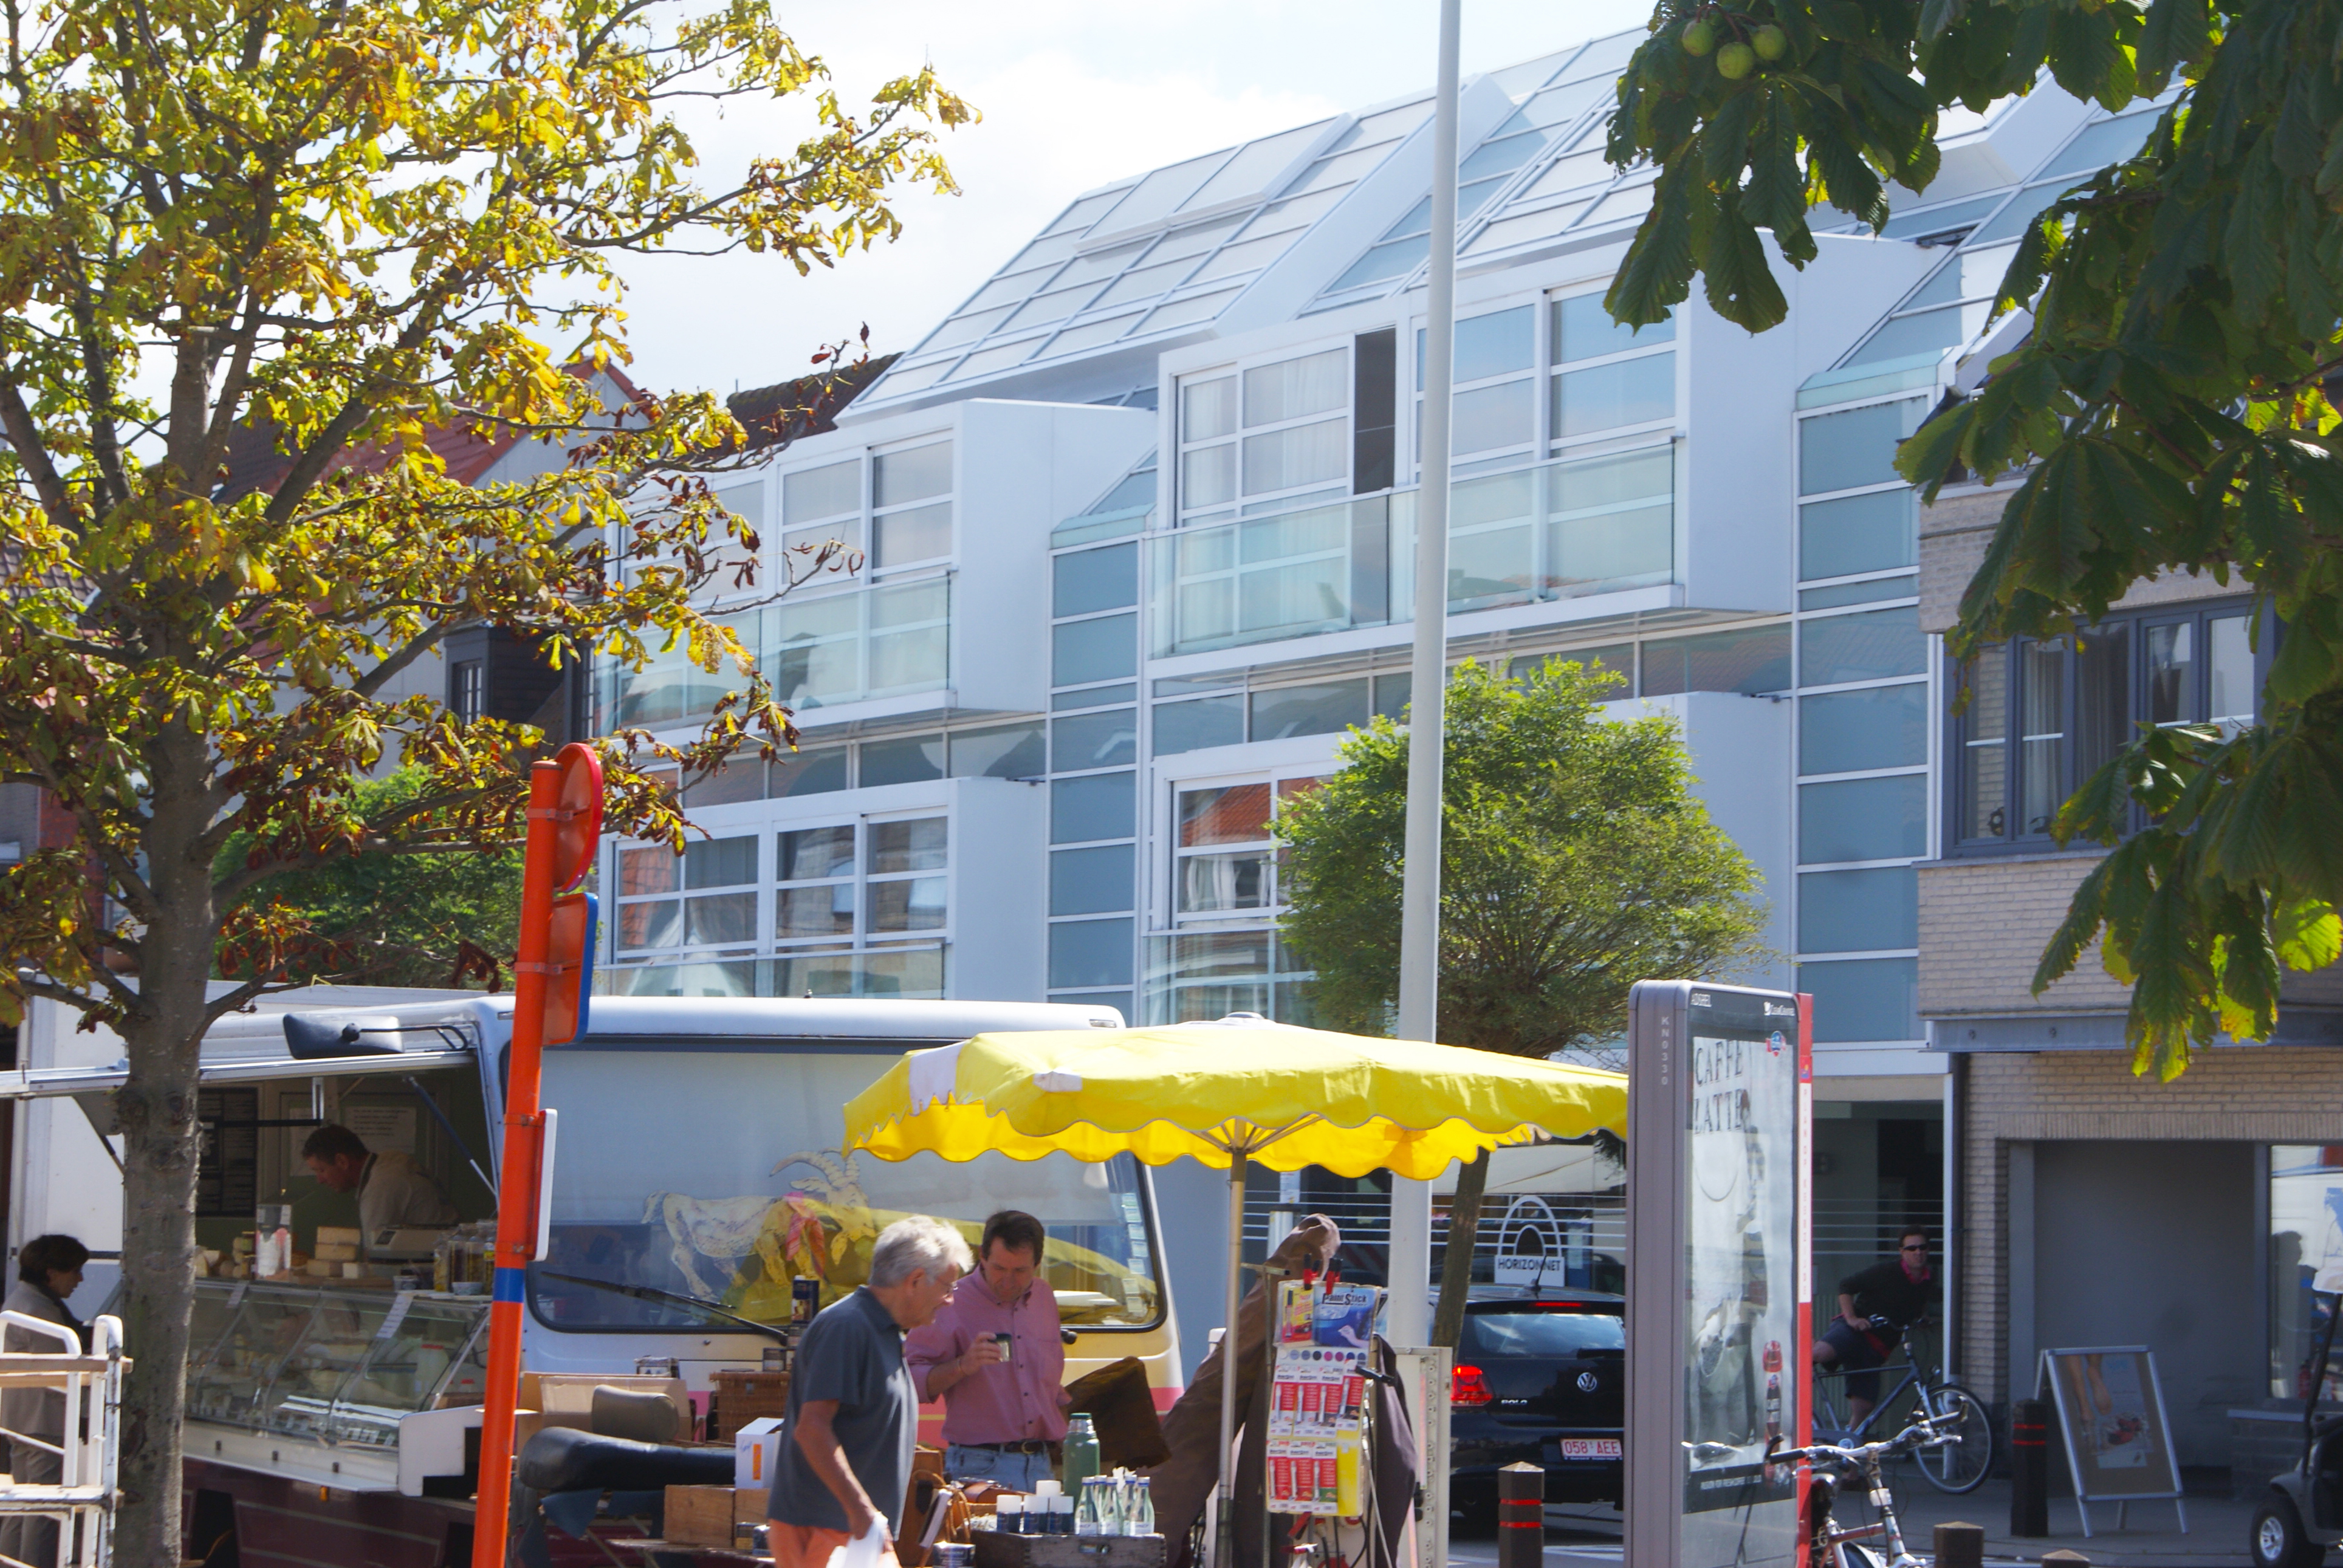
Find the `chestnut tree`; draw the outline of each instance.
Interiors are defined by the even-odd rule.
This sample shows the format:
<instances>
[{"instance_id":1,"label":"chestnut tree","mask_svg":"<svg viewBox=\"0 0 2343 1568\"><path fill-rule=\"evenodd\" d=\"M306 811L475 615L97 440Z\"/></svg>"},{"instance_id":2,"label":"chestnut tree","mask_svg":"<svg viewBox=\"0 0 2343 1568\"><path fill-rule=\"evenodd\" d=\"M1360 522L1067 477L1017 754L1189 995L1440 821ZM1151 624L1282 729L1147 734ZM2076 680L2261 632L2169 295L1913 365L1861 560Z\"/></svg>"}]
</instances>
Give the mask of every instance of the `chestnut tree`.
<instances>
[{"instance_id":1,"label":"chestnut tree","mask_svg":"<svg viewBox=\"0 0 2343 1568\"><path fill-rule=\"evenodd\" d=\"M1647 324L1686 297L1694 273L1717 312L1755 332L1786 313L1760 234L1794 267L1817 254L1806 212L1825 202L1879 229L1888 217L1890 182L1925 192L1939 166L1939 115L1957 104L1974 111L2048 82L2110 111L2170 95L2138 152L2081 180L2027 223L1992 309L2029 314L2024 339L1903 445L1898 466L1930 500L1949 478L2019 474L1947 647L1964 659L2010 636L2054 637L2090 627L2136 581L2180 569L2245 583L2284 627L2251 727L2146 729L2063 805L2053 835L2114 846L2079 887L2035 975L2036 994L2071 970L2096 936L2106 969L2131 987L2127 1027L2137 1070L2172 1079L2216 1033L2266 1040L2276 1026L2282 969L2318 969L2343 954L2343 529L2337 403L2343 386L2343 3L2320 0L1664 0L1622 82L1608 146L1614 163L1656 163L1655 199L1606 298L1619 320Z\"/></svg>"},{"instance_id":2,"label":"chestnut tree","mask_svg":"<svg viewBox=\"0 0 2343 1568\"><path fill-rule=\"evenodd\" d=\"M636 253L761 251L799 274L897 234L892 201L909 185L951 188L935 138L972 113L923 68L850 109L760 0L7 0L0 112L0 778L48 791L74 836L0 872L0 1000L50 999L119 1032L130 1069L117 1099L127 1186L123 1255L131 1354L116 1551L124 1562L172 1563L179 1554L182 1393L192 1288L198 1050L204 1032L338 939L266 885L358 855L498 853L523 837L527 765L545 739L530 726L454 714L416 677L452 628L488 624L566 667L597 655L633 664L676 647L740 684L690 746L603 740L613 829L680 841L669 779L749 745L786 746L790 726L734 636L691 608L695 589L757 541L712 498L704 475L743 460L743 432L711 396L642 396L625 378L624 263ZM680 115L714 105L796 126L769 154L720 171L702 167ZM539 473L463 485L441 455L462 441L540 443ZM410 788L362 790L396 763Z\"/></svg>"}]
</instances>

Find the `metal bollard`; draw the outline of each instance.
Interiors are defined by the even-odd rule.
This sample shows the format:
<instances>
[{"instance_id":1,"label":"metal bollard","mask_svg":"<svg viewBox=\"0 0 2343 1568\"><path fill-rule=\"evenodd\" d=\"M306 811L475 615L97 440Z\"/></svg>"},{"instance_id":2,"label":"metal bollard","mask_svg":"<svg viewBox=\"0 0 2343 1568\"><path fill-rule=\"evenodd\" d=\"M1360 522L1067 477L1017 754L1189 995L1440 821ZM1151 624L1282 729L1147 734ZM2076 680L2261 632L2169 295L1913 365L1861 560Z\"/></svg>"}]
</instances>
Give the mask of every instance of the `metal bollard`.
<instances>
[{"instance_id":1,"label":"metal bollard","mask_svg":"<svg viewBox=\"0 0 2343 1568\"><path fill-rule=\"evenodd\" d=\"M2089 1568L2090 1561L2086 1555L2069 1549L2059 1549L2046 1553L2039 1560L2043 1568Z\"/></svg>"},{"instance_id":2,"label":"metal bollard","mask_svg":"<svg viewBox=\"0 0 2343 1568\"><path fill-rule=\"evenodd\" d=\"M1934 1531L1935 1568L1983 1568L1985 1529L1980 1525L1964 1522L1949 1522L1937 1524Z\"/></svg>"},{"instance_id":3,"label":"metal bollard","mask_svg":"<svg viewBox=\"0 0 2343 1568\"><path fill-rule=\"evenodd\" d=\"M1498 1541L1498 1568L1544 1568L1544 1525L1543 1521L1544 1471L1528 1462L1517 1462L1502 1467L1497 1473L1499 1536Z\"/></svg>"},{"instance_id":4,"label":"metal bollard","mask_svg":"<svg viewBox=\"0 0 2343 1568\"><path fill-rule=\"evenodd\" d=\"M2046 1401L2025 1400L2013 1402L2010 1427L2012 1473L2010 1532L2016 1538L2038 1538L2049 1534L2048 1495L2050 1462L2048 1441L2054 1411Z\"/></svg>"}]
</instances>

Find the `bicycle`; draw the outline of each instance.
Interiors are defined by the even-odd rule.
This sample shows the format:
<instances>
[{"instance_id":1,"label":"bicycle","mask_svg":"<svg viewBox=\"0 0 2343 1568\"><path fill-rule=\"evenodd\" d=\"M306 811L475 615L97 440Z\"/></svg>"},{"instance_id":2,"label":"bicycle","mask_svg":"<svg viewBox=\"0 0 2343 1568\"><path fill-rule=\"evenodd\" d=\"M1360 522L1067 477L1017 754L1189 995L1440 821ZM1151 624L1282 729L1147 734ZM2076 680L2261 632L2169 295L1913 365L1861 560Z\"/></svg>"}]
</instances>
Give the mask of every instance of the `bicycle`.
<instances>
[{"instance_id":1,"label":"bicycle","mask_svg":"<svg viewBox=\"0 0 2343 1568\"><path fill-rule=\"evenodd\" d=\"M1926 1568L1926 1560L1914 1556L1906 1543L1881 1463L1887 1459L1959 1450L1966 1440L1948 1429L1955 1417L1923 1415L1888 1440L1856 1445L1818 1443L1801 1449L1778 1451L1768 1457L1773 1465L1805 1462L1810 1467L1805 1528L1812 1546L1808 1560L1822 1568ZM1873 1524L1846 1527L1835 1526L1831 1518L1833 1502L1852 1482L1861 1482L1880 1518ZM1885 1556L1865 1543L1876 1540L1885 1547Z\"/></svg>"},{"instance_id":2,"label":"bicycle","mask_svg":"<svg viewBox=\"0 0 2343 1568\"><path fill-rule=\"evenodd\" d=\"M1995 1444L1992 1422L1982 1402L1967 1390L1944 1378L1939 1368L1923 1365L1907 1332L1904 1375L1859 1422L1845 1424L1821 1392L1824 1378L1857 1375L1845 1369L1816 1370L1814 1431L1817 1442L1858 1443L1885 1419L1907 1391L1916 1391L1918 1412L1935 1429L1940 1429L1958 1440L1916 1451L1914 1455L1924 1478L1938 1491L1952 1495L1966 1494L1981 1485L1990 1472ZM1872 1370L1882 1376L1894 1370L1893 1364Z\"/></svg>"}]
</instances>

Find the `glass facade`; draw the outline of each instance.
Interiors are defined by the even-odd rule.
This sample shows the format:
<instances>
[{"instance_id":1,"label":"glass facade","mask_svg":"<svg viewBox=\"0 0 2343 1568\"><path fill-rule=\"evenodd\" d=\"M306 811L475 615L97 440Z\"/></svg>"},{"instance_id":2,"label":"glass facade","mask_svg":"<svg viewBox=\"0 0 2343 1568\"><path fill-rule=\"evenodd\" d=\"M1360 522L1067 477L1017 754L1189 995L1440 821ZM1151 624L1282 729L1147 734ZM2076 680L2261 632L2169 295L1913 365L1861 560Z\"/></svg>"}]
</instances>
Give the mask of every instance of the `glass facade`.
<instances>
[{"instance_id":1,"label":"glass facade","mask_svg":"<svg viewBox=\"0 0 2343 1568\"><path fill-rule=\"evenodd\" d=\"M1796 739L1795 937L1800 987L1815 995L1815 1038L1828 1046L1917 1041L1917 878L1910 863L1931 853L1927 774L1931 710L1927 643L1918 626L1916 499L1893 467L1896 446L1926 417L1927 398L1903 397L1811 412L1797 419Z\"/></svg>"}]
</instances>

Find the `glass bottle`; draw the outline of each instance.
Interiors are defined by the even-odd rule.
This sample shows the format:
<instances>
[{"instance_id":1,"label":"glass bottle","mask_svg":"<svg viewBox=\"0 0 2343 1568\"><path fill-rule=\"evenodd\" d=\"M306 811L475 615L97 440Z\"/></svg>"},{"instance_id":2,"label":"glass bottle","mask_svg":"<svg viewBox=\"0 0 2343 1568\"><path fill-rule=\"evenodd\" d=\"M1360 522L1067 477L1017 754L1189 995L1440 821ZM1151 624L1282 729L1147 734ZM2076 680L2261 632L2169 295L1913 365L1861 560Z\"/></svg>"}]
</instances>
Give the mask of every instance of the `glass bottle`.
<instances>
[{"instance_id":1,"label":"glass bottle","mask_svg":"<svg viewBox=\"0 0 2343 1568\"><path fill-rule=\"evenodd\" d=\"M1149 1536L1156 1533L1156 1523L1149 1480L1144 1475L1132 1479L1123 1524L1123 1533L1135 1536Z\"/></svg>"},{"instance_id":2,"label":"glass bottle","mask_svg":"<svg viewBox=\"0 0 2343 1568\"><path fill-rule=\"evenodd\" d=\"M1081 1483L1075 1532L1078 1536L1097 1536L1102 1533L1101 1493L1103 1478L1093 1475L1084 1478ZM1070 1440L1068 1459L1071 1471L1071 1458Z\"/></svg>"},{"instance_id":3,"label":"glass bottle","mask_svg":"<svg viewBox=\"0 0 2343 1568\"><path fill-rule=\"evenodd\" d=\"M1100 1450L1092 1419L1088 1414L1076 1414L1071 1417L1068 1430L1062 1443L1062 1481L1066 1492L1078 1497L1082 1496L1088 1480L1099 1473Z\"/></svg>"}]
</instances>

